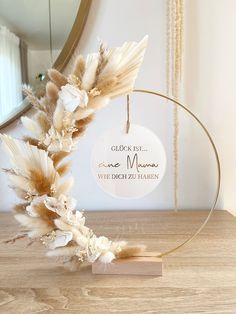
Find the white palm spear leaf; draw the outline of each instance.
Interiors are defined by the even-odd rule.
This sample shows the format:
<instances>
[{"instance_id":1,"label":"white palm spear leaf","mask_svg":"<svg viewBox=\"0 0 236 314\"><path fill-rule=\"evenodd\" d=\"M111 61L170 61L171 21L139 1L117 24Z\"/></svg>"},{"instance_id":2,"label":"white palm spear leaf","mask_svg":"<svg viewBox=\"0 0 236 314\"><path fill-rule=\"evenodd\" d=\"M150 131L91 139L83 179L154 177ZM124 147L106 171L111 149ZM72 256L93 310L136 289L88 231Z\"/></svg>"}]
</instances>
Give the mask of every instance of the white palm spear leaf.
<instances>
[{"instance_id":1,"label":"white palm spear leaf","mask_svg":"<svg viewBox=\"0 0 236 314\"><path fill-rule=\"evenodd\" d=\"M90 97L87 107L78 109L73 117L78 120L85 118L90 115L98 109L106 106L110 99L127 94L133 90L134 84L140 67L143 60L144 54L147 46L148 36L145 36L139 43L133 42L126 42L120 47L108 50L102 46L102 53L92 54L88 55L86 60L84 73L82 77L81 88L87 91L88 94L95 90L98 92L98 96Z\"/></svg>"},{"instance_id":2,"label":"white palm spear leaf","mask_svg":"<svg viewBox=\"0 0 236 314\"><path fill-rule=\"evenodd\" d=\"M106 84L106 82L113 80L114 82L111 88L106 92L101 91L104 96L104 93L107 97L112 98L129 93L133 88L139 69L143 60L144 54L147 46L148 36L145 36L139 43L133 42L126 42L120 47L109 50L106 55L107 62L98 77L96 85L98 87Z\"/></svg>"},{"instance_id":3,"label":"white palm spear leaf","mask_svg":"<svg viewBox=\"0 0 236 314\"><path fill-rule=\"evenodd\" d=\"M35 168L36 169L41 169L43 174L50 177L56 176L56 172L53 165L53 161L48 157L48 153L46 151L39 149L35 146L33 146L28 143L14 139L9 136L5 134L0 136L2 140L4 148L6 152L10 155L11 159L14 169L17 173L19 172L26 177L30 175L30 171Z\"/></svg>"},{"instance_id":4,"label":"white palm spear leaf","mask_svg":"<svg viewBox=\"0 0 236 314\"><path fill-rule=\"evenodd\" d=\"M6 135L0 135L3 143L3 147L10 157L14 172L14 174L9 174L10 179L16 188L26 191L29 189L33 189L36 192L40 194L40 191L37 191L37 186L36 181L38 177L45 182L47 181L49 185L55 184L59 178L59 176L54 167L53 162L49 157L47 152L29 144L12 138Z\"/></svg>"},{"instance_id":5,"label":"white palm spear leaf","mask_svg":"<svg viewBox=\"0 0 236 314\"><path fill-rule=\"evenodd\" d=\"M96 78L96 74L99 60L98 59L98 53L92 53L94 54L89 54L86 59L86 63L85 66L86 70L83 76L82 84L81 85L81 89L83 89L87 91L91 90L93 86L93 84Z\"/></svg>"}]
</instances>

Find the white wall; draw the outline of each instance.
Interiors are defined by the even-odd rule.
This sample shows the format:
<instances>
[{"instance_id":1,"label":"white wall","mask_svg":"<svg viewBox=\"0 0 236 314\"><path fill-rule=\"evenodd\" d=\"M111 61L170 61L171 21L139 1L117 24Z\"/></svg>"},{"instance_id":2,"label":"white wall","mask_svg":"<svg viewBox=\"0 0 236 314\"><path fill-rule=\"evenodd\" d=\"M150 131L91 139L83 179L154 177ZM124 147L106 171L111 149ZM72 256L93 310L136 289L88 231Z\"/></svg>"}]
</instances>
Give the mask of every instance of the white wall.
<instances>
[{"instance_id":1,"label":"white wall","mask_svg":"<svg viewBox=\"0 0 236 314\"><path fill-rule=\"evenodd\" d=\"M168 158L167 172L162 182L154 192L139 200L119 200L105 194L96 184L91 173L90 164L90 152L99 134L112 127L125 123L125 99L121 98L114 101L106 108L98 113L95 122L90 125L85 136L79 144L78 151L74 153L72 171L76 182L72 194L78 199L79 208L92 209L164 209L173 208L173 179L172 148L173 118L171 105L152 96L134 95L132 99L132 122L141 124L153 130L162 140L167 152ZM120 45L126 40L140 40L145 34L149 34L149 44L143 65L136 83L137 87L165 92L165 37L166 13L164 0L151 0L147 1L139 0L97 0L93 2L87 23L80 42L77 51L84 54L97 50L99 44L96 38L101 38L112 46ZM230 129L230 118L232 113L227 106L224 112L228 119L222 122L221 104L215 102L219 98L225 106L229 103L233 103L233 93L231 89L231 101L225 97L224 93L219 91L219 84L216 89L218 98L211 98L214 84L210 81L214 79L218 83L221 66L217 70L218 76L208 74L208 65L211 61L211 70L218 65L218 58L206 53L209 48L208 39L216 37L214 25L210 29L205 9L210 11L213 1L208 0L206 5L196 5L205 1L192 0L187 3L186 43L185 58L186 67L185 76L186 95L184 95L190 108L195 111L208 126L213 134L220 149L220 153L224 152L223 159L223 168L227 168L229 160L233 164L229 153L230 147L224 140L222 133L226 127ZM209 207L214 195L215 181L215 166L213 154L203 133L189 118L184 112L180 111L181 132L180 137L180 172L179 199L181 208L204 208ZM225 173L224 182L219 208L235 206L230 187L230 170ZM9 192L5 176L1 174L0 192L3 196L1 202L1 208L8 210L16 200L13 192ZM23 131L20 125L14 126L4 131L18 137ZM0 162L5 168L8 164L7 157L0 155ZM201 56L203 73L199 77L199 60ZM230 80L225 76L222 83L229 88ZM226 22L222 27L226 27L225 31L233 31ZM193 39L192 30L197 38L196 43ZM219 0L213 4L221 4L224 0ZM216 38L213 47L218 47ZM229 2L233 6L233 1L225 0ZM229 64L228 71L232 72ZM196 44L200 41L201 47ZM225 59L221 57L222 64ZM227 13L224 17L227 21ZM227 50L232 58L231 52ZM69 64L67 71L71 68ZM208 37L204 37L207 32Z\"/></svg>"},{"instance_id":2,"label":"white wall","mask_svg":"<svg viewBox=\"0 0 236 314\"><path fill-rule=\"evenodd\" d=\"M236 20L236 2L233 0L192 0L186 2L186 22L185 51L186 55L185 62L185 90L186 102L190 104L192 109L204 120L217 145L220 156L222 170L221 207L236 212L236 199L235 195L236 181L236 147L235 143L236 129L235 119L236 115L236 95L235 91L236 81L236 42L235 38Z\"/></svg>"}]
</instances>

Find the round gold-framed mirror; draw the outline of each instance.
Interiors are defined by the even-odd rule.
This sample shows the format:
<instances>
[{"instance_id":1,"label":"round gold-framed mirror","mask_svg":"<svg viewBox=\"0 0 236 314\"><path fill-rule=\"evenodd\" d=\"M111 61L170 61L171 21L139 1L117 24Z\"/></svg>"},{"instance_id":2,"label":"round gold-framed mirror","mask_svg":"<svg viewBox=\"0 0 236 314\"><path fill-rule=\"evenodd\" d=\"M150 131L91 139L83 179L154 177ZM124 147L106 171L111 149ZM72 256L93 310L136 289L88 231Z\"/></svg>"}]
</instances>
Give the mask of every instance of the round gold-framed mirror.
<instances>
[{"instance_id":1,"label":"round gold-framed mirror","mask_svg":"<svg viewBox=\"0 0 236 314\"><path fill-rule=\"evenodd\" d=\"M46 81L46 70L51 67L63 71L71 57L81 37L88 15L92 0L70 0L65 2L64 0L45 0L38 2L34 0L17 2L18 9L10 10L12 5L17 6L14 1L0 0L0 73L1 90L0 97L0 129L7 126L32 107L24 98L22 94L22 84L30 84L39 95L43 92ZM11 12L15 12L16 16Z\"/></svg>"}]
</instances>

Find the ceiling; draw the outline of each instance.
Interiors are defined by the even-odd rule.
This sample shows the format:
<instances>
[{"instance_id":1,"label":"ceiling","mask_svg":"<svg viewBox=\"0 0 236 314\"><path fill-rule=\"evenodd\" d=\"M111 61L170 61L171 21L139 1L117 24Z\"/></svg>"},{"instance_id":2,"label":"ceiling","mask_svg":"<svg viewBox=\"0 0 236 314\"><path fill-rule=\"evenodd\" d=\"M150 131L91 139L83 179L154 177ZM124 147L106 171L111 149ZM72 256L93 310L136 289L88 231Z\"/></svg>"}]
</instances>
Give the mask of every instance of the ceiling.
<instances>
[{"instance_id":1,"label":"ceiling","mask_svg":"<svg viewBox=\"0 0 236 314\"><path fill-rule=\"evenodd\" d=\"M49 50L49 0L0 0L0 25L5 25L13 32L25 41L30 49L35 50ZM51 0L51 12L52 34L52 42L53 50L61 49L63 47L72 27L80 5L80 0Z\"/></svg>"}]
</instances>

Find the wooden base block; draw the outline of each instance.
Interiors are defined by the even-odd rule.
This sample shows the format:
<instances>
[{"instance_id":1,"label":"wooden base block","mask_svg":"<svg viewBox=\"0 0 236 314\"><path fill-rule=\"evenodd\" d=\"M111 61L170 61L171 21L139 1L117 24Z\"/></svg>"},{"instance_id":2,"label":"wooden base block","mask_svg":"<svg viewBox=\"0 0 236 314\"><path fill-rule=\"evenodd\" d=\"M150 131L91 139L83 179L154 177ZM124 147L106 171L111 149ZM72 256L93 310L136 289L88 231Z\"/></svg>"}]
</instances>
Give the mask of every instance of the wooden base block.
<instances>
[{"instance_id":1,"label":"wooden base block","mask_svg":"<svg viewBox=\"0 0 236 314\"><path fill-rule=\"evenodd\" d=\"M162 276L162 258L155 257L159 254L156 252L142 252L142 256L138 255L131 257L127 258L117 259L108 264L106 264L96 261L92 264L92 274L125 275L145 275Z\"/></svg>"}]
</instances>

